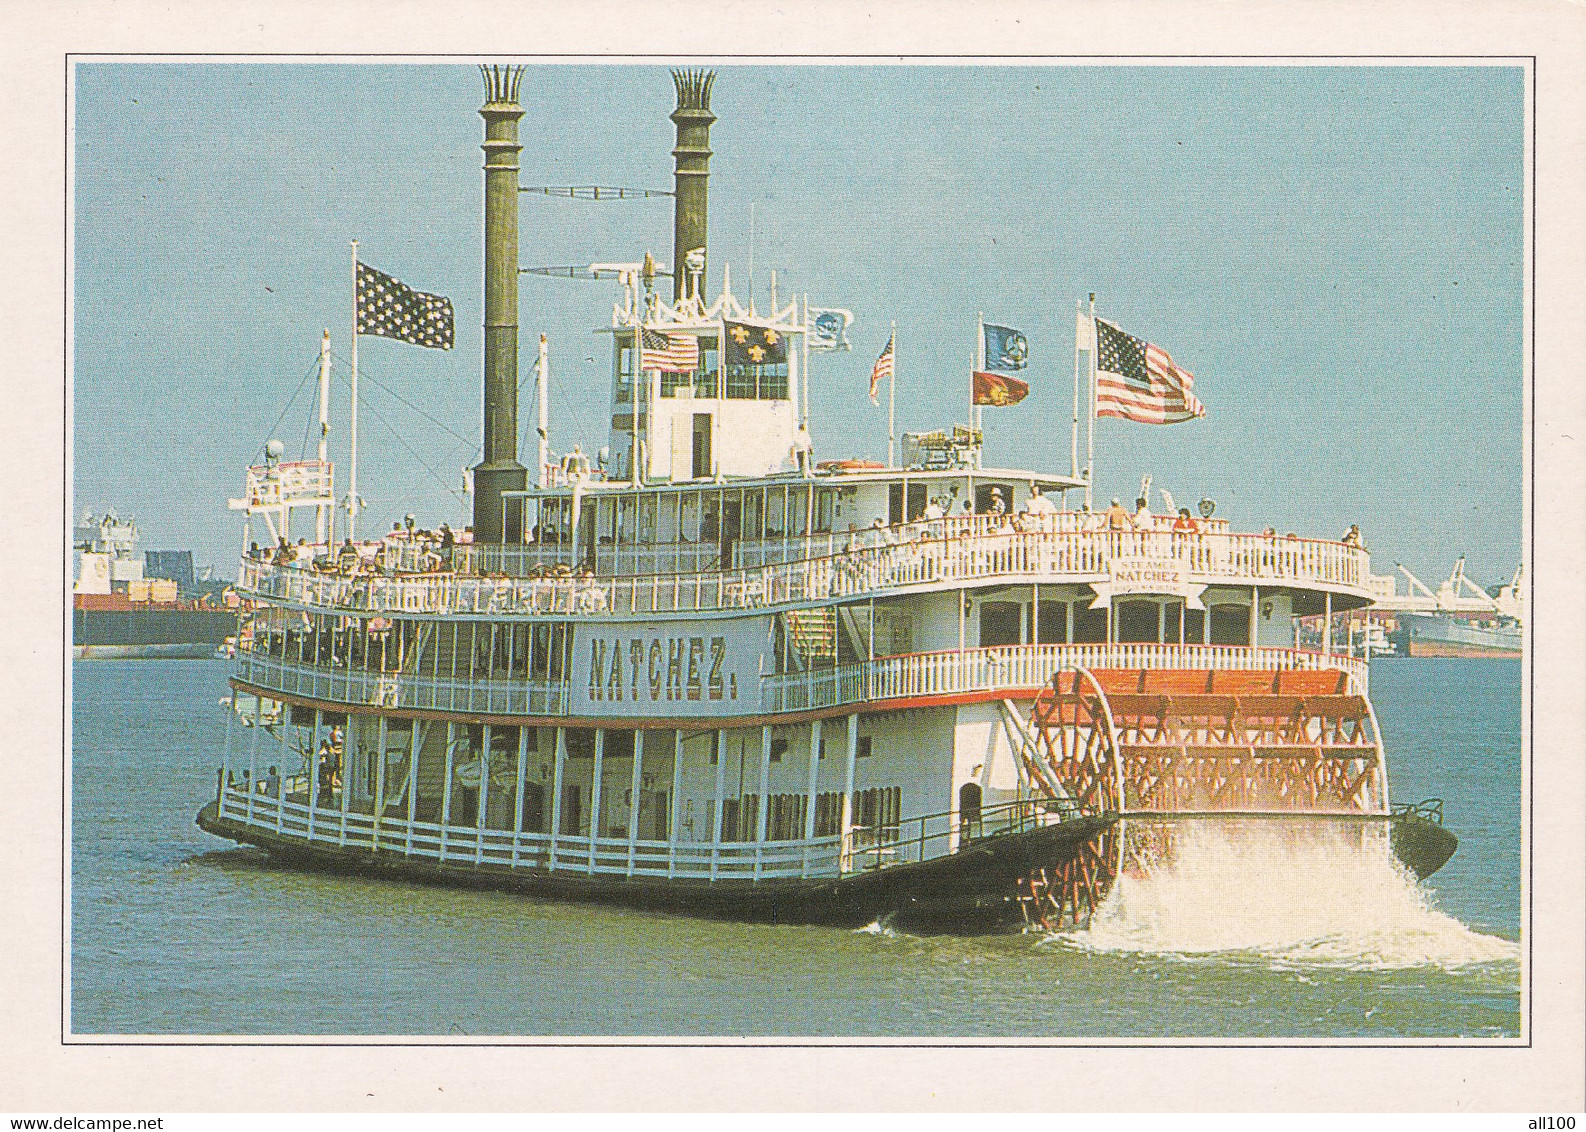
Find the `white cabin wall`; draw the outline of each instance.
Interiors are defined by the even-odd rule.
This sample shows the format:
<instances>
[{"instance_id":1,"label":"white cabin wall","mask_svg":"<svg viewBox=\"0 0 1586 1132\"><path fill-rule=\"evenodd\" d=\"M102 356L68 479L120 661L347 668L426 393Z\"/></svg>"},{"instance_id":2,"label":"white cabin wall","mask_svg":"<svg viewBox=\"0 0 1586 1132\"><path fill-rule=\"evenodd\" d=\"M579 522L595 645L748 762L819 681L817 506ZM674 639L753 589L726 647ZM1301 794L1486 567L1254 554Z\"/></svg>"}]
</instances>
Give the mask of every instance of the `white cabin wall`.
<instances>
[{"instance_id":1,"label":"white cabin wall","mask_svg":"<svg viewBox=\"0 0 1586 1132\"><path fill-rule=\"evenodd\" d=\"M1293 596L1285 592L1262 592L1260 599L1260 607L1257 624L1257 645L1265 647L1292 647L1294 643L1293 612Z\"/></svg>"},{"instance_id":2,"label":"white cabin wall","mask_svg":"<svg viewBox=\"0 0 1586 1132\"><path fill-rule=\"evenodd\" d=\"M988 806L1017 800L1021 780L1016 754L1008 740L999 701L990 701L960 705L956 710L957 731L951 774L951 796L956 801L958 789L969 780L979 783L983 791L982 804ZM1020 710L1027 713L1027 708L1021 704Z\"/></svg>"}]
</instances>

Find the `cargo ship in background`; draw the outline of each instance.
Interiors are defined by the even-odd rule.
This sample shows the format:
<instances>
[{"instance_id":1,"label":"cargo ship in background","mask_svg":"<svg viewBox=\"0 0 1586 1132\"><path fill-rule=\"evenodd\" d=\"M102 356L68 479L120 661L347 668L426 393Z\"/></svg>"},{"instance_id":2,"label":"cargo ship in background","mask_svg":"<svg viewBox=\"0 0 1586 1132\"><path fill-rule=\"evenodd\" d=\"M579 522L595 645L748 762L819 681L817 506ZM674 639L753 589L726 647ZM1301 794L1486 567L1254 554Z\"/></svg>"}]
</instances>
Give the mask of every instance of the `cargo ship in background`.
<instances>
[{"instance_id":1,"label":"cargo ship in background","mask_svg":"<svg viewBox=\"0 0 1586 1132\"><path fill-rule=\"evenodd\" d=\"M196 575L191 551L149 551L139 556L139 532L132 518L123 520L112 510L99 517L87 512L73 529L74 578L72 643L74 659L212 658L226 653L236 635L241 604L231 587Z\"/></svg>"},{"instance_id":2,"label":"cargo ship in background","mask_svg":"<svg viewBox=\"0 0 1586 1132\"><path fill-rule=\"evenodd\" d=\"M1342 541L1241 533L1204 500L1199 522L1091 510L1091 473L1078 468L1078 374L1069 470L1011 469L988 461L976 422L889 440L887 462L815 458L805 381L826 310L773 296L765 311L708 268L707 195L713 72L676 71L673 269L645 254L590 268L621 287L610 317L610 435L551 454L546 337L540 335L538 459L517 462L519 68L488 67L485 78L484 441L468 538L403 529L358 539L355 443L344 538L335 532L335 471L325 456L289 463L275 439L246 471L239 594L258 605L232 675L226 743L199 827L299 865L756 920L979 930L1084 925L1117 880L1169 856L1191 825L1226 827L1234 839L1279 831L1325 862L1344 853L1392 854L1425 877L1455 850L1437 807L1390 805L1387 758L1368 695L1368 662L1337 653L1332 617L1370 605L1368 552ZM442 349L452 345L451 305L360 264L353 244L354 331ZM1148 345L1089 315L1090 341L1127 339L1143 373ZM1324 625L1317 649L1295 648L1296 618ZM894 389L893 334L870 377ZM1099 347L1090 347L1093 420Z\"/></svg>"},{"instance_id":3,"label":"cargo ship in background","mask_svg":"<svg viewBox=\"0 0 1586 1132\"><path fill-rule=\"evenodd\" d=\"M1526 612L1523 565L1516 570L1509 583L1484 589L1465 573L1465 558L1461 555L1447 580L1434 591L1402 565L1397 568L1409 582L1409 593L1397 594L1393 576L1371 579L1379 591L1374 595L1374 615L1393 618L1386 637L1392 647L1390 656L1412 657L1520 658L1523 649Z\"/></svg>"}]
</instances>

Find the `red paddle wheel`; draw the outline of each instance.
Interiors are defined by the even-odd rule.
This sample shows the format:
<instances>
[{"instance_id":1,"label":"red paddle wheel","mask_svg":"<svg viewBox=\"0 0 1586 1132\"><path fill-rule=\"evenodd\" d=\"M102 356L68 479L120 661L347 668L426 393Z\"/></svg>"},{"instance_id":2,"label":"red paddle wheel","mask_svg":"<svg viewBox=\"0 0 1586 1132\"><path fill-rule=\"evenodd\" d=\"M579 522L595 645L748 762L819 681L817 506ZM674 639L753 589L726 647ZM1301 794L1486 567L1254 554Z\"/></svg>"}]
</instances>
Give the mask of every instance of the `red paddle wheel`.
<instances>
[{"instance_id":1,"label":"red paddle wheel","mask_svg":"<svg viewBox=\"0 0 1586 1132\"><path fill-rule=\"evenodd\" d=\"M1327 819L1363 831L1385 825L1348 819L1389 817L1385 765L1373 711L1345 671L1328 670L1079 669L1058 672L1035 701L1021 758L1029 781L1063 812L1117 814L1121 821L1060 867L1027 878L1026 918L1047 928L1086 923L1121 871L1145 868L1172 855L1176 823L1194 819L1292 817Z\"/></svg>"}]
</instances>

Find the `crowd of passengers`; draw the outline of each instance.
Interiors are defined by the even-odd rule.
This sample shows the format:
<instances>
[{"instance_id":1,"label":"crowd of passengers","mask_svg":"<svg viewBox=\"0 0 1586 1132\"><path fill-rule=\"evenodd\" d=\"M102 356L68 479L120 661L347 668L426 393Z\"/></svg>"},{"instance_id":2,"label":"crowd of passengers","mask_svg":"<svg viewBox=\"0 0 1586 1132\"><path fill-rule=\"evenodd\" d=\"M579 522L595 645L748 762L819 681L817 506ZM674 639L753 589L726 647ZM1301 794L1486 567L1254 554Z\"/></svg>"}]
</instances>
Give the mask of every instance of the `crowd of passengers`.
<instances>
[{"instance_id":1,"label":"crowd of passengers","mask_svg":"<svg viewBox=\"0 0 1586 1132\"><path fill-rule=\"evenodd\" d=\"M327 737L322 739L315 759L318 794L321 798L327 798L341 787L345 746L342 727L334 726ZM234 771L227 771L227 787L246 793L256 793L275 798L280 798L283 781L277 765L271 764L265 774L253 780L250 769L241 769L240 776ZM307 748L300 748L306 769L308 765ZM307 790L302 780L296 784L296 790Z\"/></svg>"},{"instance_id":2,"label":"crowd of passengers","mask_svg":"<svg viewBox=\"0 0 1586 1132\"><path fill-rule=\"evenodd\" d=\"M977 513L973 500L964 500L960 514L950 515L944 503L930 498L916 519L890 527L879 515L866 529L850 522L843 550L847 553L949 536L948 518L980 518L988 521L989 533L1035 533L1052 530L1127 532L1166 532L1186 538L1203 534L1206 525L1183 506L1174 515L1154 515L1146 497L1137 497L1133 513L1123 507L1116 497L1105 510L1095 511L1087 503L1077 512L1064 512L1040 491L1033 492L1020 510L1011 510L999 487ZM282 566L304 563L313 571L343 576L441 573L453 571L455 547L474 543L472 526L458 534L444 521L437 530L418 529L411 514L404 523L396 522L381 542L358 545L347 539L331 554L316 555L301 537L295 547L283 536L273 550L263 550L254 542L249 551L250 559ZM577 568L567 564L538 562L527 565L519 577L588 580L595 577L594 562L587 560ZM1352 524L1339 540L1345 546L1366 550L1358 524ZM1263 529L1261 538L1277 540L1275 527ZM1290 530L1282 540L1299 541L1299 536Z\"/></svg>"}]
</instances>

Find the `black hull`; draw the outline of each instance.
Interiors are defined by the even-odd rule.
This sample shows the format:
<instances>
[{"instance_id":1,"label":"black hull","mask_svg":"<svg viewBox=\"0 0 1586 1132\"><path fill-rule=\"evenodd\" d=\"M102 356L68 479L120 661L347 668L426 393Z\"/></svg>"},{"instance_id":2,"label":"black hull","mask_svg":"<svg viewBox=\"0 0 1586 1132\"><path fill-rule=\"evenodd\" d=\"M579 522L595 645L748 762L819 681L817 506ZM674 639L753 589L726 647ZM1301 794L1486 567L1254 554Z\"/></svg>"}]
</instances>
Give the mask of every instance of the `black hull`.
<instances>
[{"instance_id":1,"label":"black hull","mask_svg":"<svg viewBox=\"0 0 1586 1132\"><path fill-rule=\"evenodd\" d=\"M168 646L194 646L198 651L188 655L212 655L214 649L237 631L237 612L223 609L151 607L129 610L73 609L73 645L91 649L152 647L148 655L161 655L155 649Z\"/></svg>"},{"instance_id":2,"label":"black hull","mask_svg":"<svg viewBox=\"0 0 1586 1132\"><path fill-rule=\"evenodd\" d=\"M706 881L549 874L491 864L447 863L390 852L311 845L258 828L218 819L214 802L200 810L196 824L210 834L258 847L291 864L361 875L390 877L751 922L828 925L857 928L879 920L913 931L998 931L1024 923L1018 883L1036 869L1057 867L1117 820L1110 816L1080 818L1028 831L985 838L949 856L857 873L835 880Z\"/></svg>"}]
</instances>

